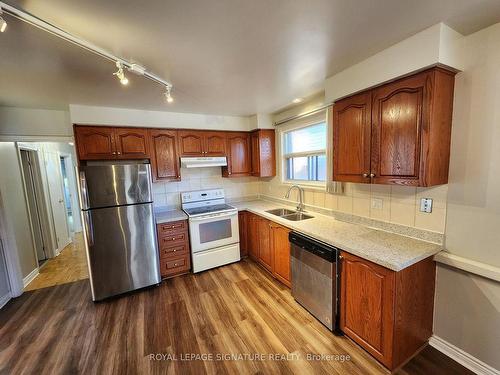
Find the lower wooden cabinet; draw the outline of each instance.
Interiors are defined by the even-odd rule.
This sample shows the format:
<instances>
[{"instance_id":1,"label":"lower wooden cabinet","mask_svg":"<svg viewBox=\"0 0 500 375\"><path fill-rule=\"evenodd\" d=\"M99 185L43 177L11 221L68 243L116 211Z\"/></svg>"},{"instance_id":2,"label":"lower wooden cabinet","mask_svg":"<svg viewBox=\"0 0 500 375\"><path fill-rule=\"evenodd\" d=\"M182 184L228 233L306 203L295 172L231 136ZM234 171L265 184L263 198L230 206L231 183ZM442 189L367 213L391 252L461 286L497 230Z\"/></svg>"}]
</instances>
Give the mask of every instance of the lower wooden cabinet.
<instances>
[{"instance_id":1,"label":"lower wooden cabinet","mask_svg":"<svg viewBox=\"0 0 500 375\"><path fill-rule=\"evenodd\" d=\"M431 257L421 261L399 272L393 271L348 253L342 252L341 275L341 328L344 333L360 345L378 360L391 370L395 369L412 357L419 349L425 345L432 334L434 288L435 282L435 263Z\"/></svg>"},{"instance_id":2,"label":"lower wooden cabinet","mask_svg":"<svg viewBox=\"0 0 500 375\"><path fill-rule=\"evenodd\" d=\"M267 270L272 273L274 277L289 287L291 287L290 258L290 247L288 239L288 235L290 229L275 223L258 215L246 212L246 233L248 253L252 259L258 262Z\"/></svg>"},{"instance_id":3,"label":"lower wooden cabinet","mask_svg":"<svg viewBox=\"0 0 500 375\"><path fill-rule=\"evenodd\" d=\"M162 278L168 278L184 274L189 272L191 267L190 260L190 250L188 232L188 225L187 220L178 221L167 223L157 224L158 244L160 263L161 274Z\"/></svg>"},{"instance_id":4,"label":"lower wooden cabinet","mask_svg":"<svg viewBox=\"0 0 500 375\"><path fill-rule=\"evenodd\" d=\"M240 251L240 257L246 257L248 254L248 230L247 226L248 216L248 212L244 211L240 211L238 214L239 225L239 229Z\"/></svg>"},{"instance_id":5,"label":"lower wooden cabinet","mask_svg":"<svg viewBox=\"0 0 500 375\"><path fill-rule=\"evenodd\" d=\"M278 224L271 222L271 241L273 257L273 274L276 278L289 287L291 287L290 253L290 245L288 237L291 230L288 228Z\"/></svg>"}]
</instances>

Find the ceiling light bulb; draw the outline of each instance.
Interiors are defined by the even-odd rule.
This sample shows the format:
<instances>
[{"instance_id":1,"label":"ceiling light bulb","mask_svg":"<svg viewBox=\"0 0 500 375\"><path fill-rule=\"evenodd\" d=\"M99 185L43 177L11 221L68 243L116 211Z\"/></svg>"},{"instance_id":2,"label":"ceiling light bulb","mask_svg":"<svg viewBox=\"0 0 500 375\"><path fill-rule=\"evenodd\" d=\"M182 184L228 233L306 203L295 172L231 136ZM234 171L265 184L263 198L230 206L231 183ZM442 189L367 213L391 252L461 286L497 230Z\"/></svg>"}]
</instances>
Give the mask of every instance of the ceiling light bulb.
<instances>
[{"instance_id":1,"label":"ceiling light bulb","mask_svg":"<svg viewBox=\"0 0 500 375\"><path fill-rule=\"evenodd\" d=\"M123 66L121 62L117 61L116 64L116 65L118 69L119 70L112 74L116 76L118 76L117 77L122 85L127 85L129 81L126 77L123 70Z\"/></svg>"},{"instance_id":2,"label":"ceiling light bulb","mask_svg":"<svg viewBox=\"0 0 500 375\"><path fill-rule=\"evenodd\" d=\"M294 98L292 102L296 104L301 102L304 100L301 98Z\"/></svg>"},{"instance_id":3,"label":"ceiling light bulb","mask_svg":"<svg viewBox=\"0 0 500 375\"><path fill-rule=\"evenodd\" d=\"M0 32L4 33L7 27L7 23L3 18L2 16L3 12L1 8L0 9Z\"/></svg>"},{"instance_id":4,"label":"ceiling light bulb","mask_svg":"<svg viewBox=\"0 0 500 375\"><path fill-rule=\"evenodd\" d=\"M174 100L172 96L171 95L171 88L173 87L169 86L166 86L166 90L165 94L166 100L168 103L172 103Z\"/></svg>"}]
</instances>

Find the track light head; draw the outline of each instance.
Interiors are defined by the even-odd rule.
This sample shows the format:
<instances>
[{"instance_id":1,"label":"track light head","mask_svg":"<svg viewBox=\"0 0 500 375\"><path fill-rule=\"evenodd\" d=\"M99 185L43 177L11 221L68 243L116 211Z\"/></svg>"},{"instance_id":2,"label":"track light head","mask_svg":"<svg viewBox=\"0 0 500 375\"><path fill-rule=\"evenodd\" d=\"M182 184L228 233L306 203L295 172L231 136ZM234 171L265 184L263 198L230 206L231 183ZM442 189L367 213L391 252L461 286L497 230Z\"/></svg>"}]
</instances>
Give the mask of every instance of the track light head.
<instances>
[{"instance_id":1,"label":"track light head","mask_svg":"<svg viewBox=\"0 0 500 375\"><path fill-rule=\"evenodd\" d=\"M119 69L112 75L118 76L117 77L122 85L127 85L129 81L127 77L125 76L122 63L119 61L117 61L116 63L116 67Z\"/></svg>"},{"instance_id":2,"label":"track light head","mask_svg":"<svg viewBox=\"0 0 500 375\"><path fill-rule=\"evenodd\" d=\"M164 95L165 95L166 100L168 103L172 103L174 100L172 96L171 97L171 92L172 86L168 85L166 87L166 91Z\"/></svg>"},{"instance_id":3,"label":"track light head","mask_svg":"<svg viewBox=\"0 0 500 375\"><path fill-rule=\"evenodd\" d=\"M3 18L2 16L3 12L0 6L0 32L3 33L7 28L7 23Z\"/></svg>"}]
</instances>

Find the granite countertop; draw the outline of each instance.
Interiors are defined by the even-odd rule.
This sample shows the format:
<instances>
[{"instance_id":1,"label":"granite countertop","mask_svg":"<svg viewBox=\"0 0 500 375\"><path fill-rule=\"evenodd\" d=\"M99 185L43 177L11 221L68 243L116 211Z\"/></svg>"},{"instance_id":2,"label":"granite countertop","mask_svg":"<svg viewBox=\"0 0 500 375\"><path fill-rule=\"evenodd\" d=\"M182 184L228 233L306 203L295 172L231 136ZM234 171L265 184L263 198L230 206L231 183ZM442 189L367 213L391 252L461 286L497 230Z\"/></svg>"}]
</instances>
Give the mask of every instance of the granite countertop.
<instances>
[{"instance_id":1,"label":"granite countertop","mask_svg":"<svg viewBox=\"0 0 500 375\"><path fill-rule=\"evenodd\" d=\"M443 250L443 246L436 244L412 238L375 229L366 226L340 221L332 217L310 211L307 213L315 218L295 222L284 219L266 212L266 210L285 207L295 209L293 206L287 206L283 204L262 200L230 203L241 211L246 210L254 213L302 233L334 246L340 249L395 271L399 271L421 260L434 255Z\"/></svg>"},{"instance_id":2,"label":"granite countertop","mask_svg":"<svg viewBox=\"0 0 500 375\"><path fill-rule=\"evenodd\" d=\"M188 216L181 210L176 209L172 210L160 209L155 209L155 214L156 224L160 224L177 221L182 220L187 220Z\"/></svg>"}]
</instances>

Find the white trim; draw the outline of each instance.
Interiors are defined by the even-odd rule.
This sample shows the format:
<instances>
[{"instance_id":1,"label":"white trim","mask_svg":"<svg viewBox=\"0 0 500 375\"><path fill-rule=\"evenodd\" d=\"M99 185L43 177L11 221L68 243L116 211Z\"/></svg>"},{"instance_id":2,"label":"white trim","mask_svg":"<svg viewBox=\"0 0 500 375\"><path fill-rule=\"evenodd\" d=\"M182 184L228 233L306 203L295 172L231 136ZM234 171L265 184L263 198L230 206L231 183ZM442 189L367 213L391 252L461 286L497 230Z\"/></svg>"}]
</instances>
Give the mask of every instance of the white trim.
<instances>
[{"instance_id":1,"label":"white trim","mask_svg":"<svg viewBox=\"0 0 500 375\"><path fill-rule=\"evenodd\" d=\"M443 251L435 255L434 260L440 263L445 264L464 271L471 273L496 281L500 281L500 268L491 265L476 261L456 255L450 253L445 251Z\"/></svg>"},{"instance_id":2,"label":"white trim","mask_svg":"<svg viewBox=\"0 0 500 375\"><path fill-rule=\"evenodd\" d=\"M29 283L30 283L39 275L39 271L38 267L32 271L25 277L23 279L23 284L25 288Z\"/></svg>"},{"instance_id":3,"label":"white trim","mask_svg":"<svg viewBox=\"0 0 500 375\"><path fill-rule=\"evenodd\" d=\"M11 293L9 291L7 294L1 297L0 298L0 309L2 309L9 301L12 297Z\"/></svg>"},{"instance_id":4,"label":"white trim","mask_svg":"<svg viewBox=\"0 0 500 375\"><path fill-rule=\"evenodd\" d=\"M466 352L443 339L438 336L434 335L429 339L429 344L433 347L470 370L477 374L482 375L496 375L500 374L500 371L495 369Z\"/></svg>"}]
</instances>

